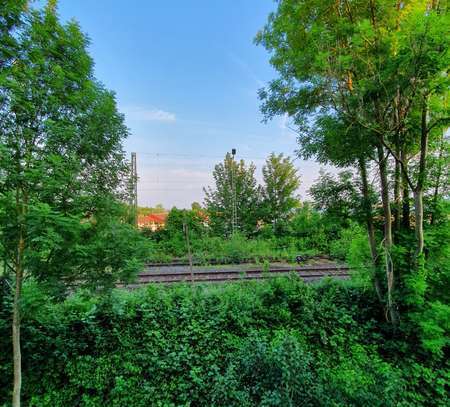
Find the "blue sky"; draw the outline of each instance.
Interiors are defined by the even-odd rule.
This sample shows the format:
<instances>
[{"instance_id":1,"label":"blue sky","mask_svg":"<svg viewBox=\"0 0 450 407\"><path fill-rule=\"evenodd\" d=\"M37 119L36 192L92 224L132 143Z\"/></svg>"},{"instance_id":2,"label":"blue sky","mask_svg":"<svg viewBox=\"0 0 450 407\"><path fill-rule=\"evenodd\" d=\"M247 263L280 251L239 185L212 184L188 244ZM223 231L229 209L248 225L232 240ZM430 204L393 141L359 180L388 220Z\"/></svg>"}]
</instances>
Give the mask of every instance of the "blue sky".
<instances>
[{"instance_id":1,"label":"blue sky","mask_svg":"<svg viewBox=\"0 0 450 407\"><path fill-rule=\"evenodd\" d=\"M293 156L296 148L295 134L286 128L286 121L282 116L267 124L262 123L257 90L277 75L269 65L269 56L263 48L254 45L253 38L276 5L273 0L174 0L170 1L140 0L59 0L59 13L63 21L74 17L91 39L90 52L96 64L96 77L108 87L116 92L119 108L125 115L131 134L125 144L126 152L137 151L139 181L138 188L139 205L150 206L161 203L166 207L189 207L192 201L203 201L202 187L211 184L213 166L232 148L237 148L237 156L257 164L259 180L264 157L271 152L281 152ZM306 198L306 191L318 175L319 167L316 163L296 160L302 180L300 195Z\"/></svg>"}]
</instances>

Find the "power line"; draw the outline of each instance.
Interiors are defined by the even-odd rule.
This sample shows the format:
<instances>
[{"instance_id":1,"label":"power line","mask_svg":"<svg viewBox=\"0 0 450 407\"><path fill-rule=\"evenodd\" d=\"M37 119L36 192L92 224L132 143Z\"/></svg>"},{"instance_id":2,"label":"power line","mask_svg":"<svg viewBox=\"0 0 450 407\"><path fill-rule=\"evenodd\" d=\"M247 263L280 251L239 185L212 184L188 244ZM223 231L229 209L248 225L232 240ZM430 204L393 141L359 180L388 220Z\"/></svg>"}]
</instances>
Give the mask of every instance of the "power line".
<instances>
[{"instance_id":1,"label":"power line","mask_svg":"<svg viewBox=\"0 0 450 407\"><path fill-rule=\"evenodd\" d=\"M177 192L186 191L196 191L199 189L203 190L203 187L199 188L147 188L149 189L145 188L146 189L139 188L139 191L143 192L162 191L166 192L169 191L179 191Z\"/></svg>"},{"instance_id":2,"label":"power line","mask_svg":"<svg viewBox=\"0 0 450 407\"><path fill-rule=\"evenodd\" d=\"M224 160L224 156L223 155L219 156L220 155L190 154L169 153L165 152L143 152L137 151L137 153L141 155L145 155L157 157L169 157L178 158L182 157L189 158L196 158L194 159L203 158L211 158ZM263 157L253 156L255 157L247 156L240 156L239 158L243 159L252 160L264 160L268 157Z\"/></svg>"},{"instance_id":3,"label":"power line","mask_svg":"<svg viewBox=\"0 0 450 407\"><path fill-rule=\"evenodd\" d=\"M186 181L181 181L163 180L157 180L151 181L153 180L149 180L141 181L140 179L139 184L139 185L148 184L186 184ZM191 184L196 183L201 183L205 181L201 180L198 180L198 182L190 182Z\"/></svg>"}]
</instances>

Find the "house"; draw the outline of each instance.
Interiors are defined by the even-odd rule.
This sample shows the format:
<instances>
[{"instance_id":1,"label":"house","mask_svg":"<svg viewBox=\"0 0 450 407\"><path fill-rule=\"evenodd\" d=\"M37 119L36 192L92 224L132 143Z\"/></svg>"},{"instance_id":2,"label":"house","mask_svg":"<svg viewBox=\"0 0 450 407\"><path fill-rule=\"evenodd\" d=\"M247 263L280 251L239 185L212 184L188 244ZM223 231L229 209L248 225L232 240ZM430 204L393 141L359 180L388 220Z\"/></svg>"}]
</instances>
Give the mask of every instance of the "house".
<instances>
[{"instance_id":1,"label":"house","mask_svg":"<svg viewBox=\"0 0 450 407\"><path fill-rule=\"evenodd\" d=\"M155 214L139 215L138 218L138 223L137 221L138 228L142 229L144 228L149 229L153 232L164 228L165 226L166 221L167 217L167 213L157 213L159 214Z\"/></svg>"}]
</instances>

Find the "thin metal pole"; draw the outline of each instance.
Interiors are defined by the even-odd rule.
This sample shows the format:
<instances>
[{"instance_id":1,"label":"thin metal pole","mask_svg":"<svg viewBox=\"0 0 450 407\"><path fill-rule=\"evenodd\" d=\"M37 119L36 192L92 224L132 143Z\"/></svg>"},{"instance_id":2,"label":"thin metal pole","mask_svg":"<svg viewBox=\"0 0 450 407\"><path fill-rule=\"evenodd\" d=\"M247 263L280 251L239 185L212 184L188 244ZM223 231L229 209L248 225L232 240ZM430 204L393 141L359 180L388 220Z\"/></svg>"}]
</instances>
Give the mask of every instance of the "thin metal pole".
<instances>
[{"instance_id":1,"label":"thin metal pole","mask_svg":"<svg viewBox=\"0 0 450 407\"><path fill-rule=\"evenodd\" d=\"M134 223L136 227L138 223L138 211L137 190L137 164L136 153L132 151L131 156L131 160L132 182L133 189L132 194L132 207L134 219Z\"/></svg>"},{"instance_id":2,"label":"thin metal pole","mask_svg":"<svg viewBox=\"0 0 450 407\"><path fill-rule=\"evenodd\" d=\"M232 181L232 234L234 235L236 231L237 225L237 212L236 193L235 172L235 159L236 149L232 149L232 169L231 173Z\"/></svg>"}]
</instances>

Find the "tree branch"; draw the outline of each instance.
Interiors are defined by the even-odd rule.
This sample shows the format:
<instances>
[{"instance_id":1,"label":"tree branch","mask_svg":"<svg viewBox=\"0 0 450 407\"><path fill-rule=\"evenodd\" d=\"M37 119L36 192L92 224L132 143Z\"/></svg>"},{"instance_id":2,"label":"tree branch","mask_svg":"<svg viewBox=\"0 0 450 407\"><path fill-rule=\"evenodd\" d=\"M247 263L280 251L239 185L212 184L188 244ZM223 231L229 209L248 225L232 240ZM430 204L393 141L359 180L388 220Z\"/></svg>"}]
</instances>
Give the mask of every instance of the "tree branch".
<instances>
[{"instance_id":1,"label":"tree branch","mask_svg":"<svg viewBox=\"0 0 450 407\"><path fill-rule=\"evenodd\" d=\"M401 166L403 171L403 173L411 189L414 190L415 188L408 174L407 170L408 170L406 165L405 164L385 141L383 137L380 137L380 141L382 144L394 158Z\"/></svg>"}]
</instances>

